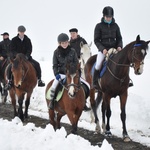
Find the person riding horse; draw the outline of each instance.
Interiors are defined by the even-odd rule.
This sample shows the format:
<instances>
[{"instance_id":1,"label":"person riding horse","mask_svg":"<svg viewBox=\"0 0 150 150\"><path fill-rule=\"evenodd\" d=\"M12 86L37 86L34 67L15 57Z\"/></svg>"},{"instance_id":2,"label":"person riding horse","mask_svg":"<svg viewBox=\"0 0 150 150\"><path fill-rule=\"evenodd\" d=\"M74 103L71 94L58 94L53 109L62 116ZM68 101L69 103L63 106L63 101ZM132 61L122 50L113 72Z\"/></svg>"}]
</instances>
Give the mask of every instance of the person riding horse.
<instances>
[{"instance_id":1,"label":"person riding horse","mask_svg":"<svg viewBox=\"0 0 150 150\"><path fill-rule=\"evenodd\" d=\"M98 84L99 72L102 66L102 63L105 57L105 56L110 48L114 48L118 51L122 50L123 45L122 41L122 37L121 34L120 29L117 23L115 23L114 15L114 11L112 7L108 6L103 8L103 16L100 23L97 24L94 31L94 42L99 51L97 55L96 63L94 72L93 81L93 87L97 89L98 89L99 85ZM133 83L131 82L130 81L129 86L133 86Z\"/></svg>"},{"instance_id":2,"label":"person riding horse","mask_svg":"<svg viewBox=\"0 0 150 150\"><path fill-rule=\"evenodd\" d=\"M70 36L70 40L69 43L70 41L70 46L75 49L75 50L77 54L78 59L80 60L81 58L81 42L83 44L87 44L87 41L82 37L78 34L78 29L76 28L72 28L69 30L70 34L71 38ZM91 109L87 107L87 106L86 104L84 110L87 111L91 110Z\"/></svg>"},{"instance_id":3,"label":"person riding horse","mask_svg":"<svg viewBox=\"0 0 150 150\"><path fill-rule=\"evenodd\" d=\"M67 63L71 63L75 65L77 65L79 62L77 55L75 51L69 44L69 38L67 34L63 33L62 33L58 36L57 40L59 44L59 45L55 51L54 50L53 59L53 70L55 77L55 78L51 87L50 102L49 108L52 109L54 109L54 100L55 92L60 80L64 79L66 76L66 65ZM80 79L81 81L86 84L88 88L90 88L89 84L84 80L81 77Z\"/></svg>"},{"instance_id":4,"label":"person riding horse","mask_svg":"<svg viewBox=\"0 0 150 150\"><path fill-rule=\"evenodd\" d=\"M41 87L45 86L45 84L41 79L41 70L40 65L37 61L33 59L31 55L32 51L32 47L31 40L24 34L26 30L26 28L22 25L18 27L18 35L12 39L10 48L10 52L12 56L10 57L15 57L17 53L22 53L26 56L26 60L27 58L33 65L34 66L37 73L38 81L38 86ZM8 72L7 71L8 84L6 84L5 89L9 90L12 86L13 83L12 80L11 65L9 65Z\"/></svg>"}]
</instances>

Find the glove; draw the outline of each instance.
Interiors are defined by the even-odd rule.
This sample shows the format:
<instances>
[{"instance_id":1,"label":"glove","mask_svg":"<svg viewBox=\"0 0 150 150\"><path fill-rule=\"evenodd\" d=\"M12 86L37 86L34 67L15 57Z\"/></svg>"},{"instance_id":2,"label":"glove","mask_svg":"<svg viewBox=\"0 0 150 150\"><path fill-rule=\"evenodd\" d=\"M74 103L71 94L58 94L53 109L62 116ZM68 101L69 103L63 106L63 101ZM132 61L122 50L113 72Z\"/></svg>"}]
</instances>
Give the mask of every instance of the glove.
<instances>
[{"instance_id":1,"label":"glove","mask_svg":"<svg viewBox=\"0 0 150 150\"><path fill-rule=\"evenodd\" d=\"M55 76L58 81L62 78L61 77L60 74L58 74Z\"/></svg>"}]
</instances>

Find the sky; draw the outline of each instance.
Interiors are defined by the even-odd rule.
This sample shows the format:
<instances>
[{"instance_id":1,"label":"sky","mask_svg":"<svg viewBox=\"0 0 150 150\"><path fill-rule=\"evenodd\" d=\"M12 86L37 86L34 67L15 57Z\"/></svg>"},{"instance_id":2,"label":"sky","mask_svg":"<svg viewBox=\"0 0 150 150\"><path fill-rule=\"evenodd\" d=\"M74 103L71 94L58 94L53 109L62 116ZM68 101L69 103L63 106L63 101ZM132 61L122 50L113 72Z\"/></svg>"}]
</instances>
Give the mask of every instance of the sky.
<instances>
[{"instance_id":1,"label":"sky","mask_svg":"<svg viewBox=\"0 0 150 150\"><path fill-rule=\"evenodd\" d=\"M78 28L80 35L85 38L88 43L93 42L92 46L92 50L93 54L97 53L97 49L93 41L94 28L98 22L100 22L102 15L102 11L105 6L112 6L114 9L114 16L116 21L120 27L123 39L124 46L128 43L135 40L136 36L140 34L142 39L149 40L150 31L149 26L150 22L148 18L149 16L149 9L150 1L148 0L136 1L138 0L126 0L122 1L118 0L75 0L77 1L71 0L25 0L6 0L1 2L0 16L1 20L0 29L0 34L6 31L10 33L10 39L17 35L17 27L20 25L24 25L27 29L26 33L32 42L33 48L33 57L38 60L51 60L52 54L57 46L57 36L61 33L67 33L69 36L69 29L74 27Z\"/></svg>"},{"instance_id":2,"label":"sky","mask_svg":"<svg viewBox=\"0 0 150 150\"><path fill-rule=\"evenodd\" d=\"M0 134L1 132L0 141L0 146L2 150L30 150L34 149L39 150L43 149L46 150L70 150L70 147L72 147L72 150L80 149L81 150L113 150L112 145L105 139L104 139L101 147L96 146L92 146L88 141L79 136L75 135L69 135L66 139L66 132L63 127L55 133L51 125L47 125L45 129L39 127L35 127L35 124L29 122L24 126L18 117L16 117L10 121L0 118ZM129 88L128 93L128 98L126 106L126 125L129 137L134 141L138 142L144 145L150 146L150 111L149 102L150 98L149 91L150 79L149 81L150 71L150 59L145 59L144 71L142 75L135 75L132 68L131 68L130 72L130 76L133 81L134 85L133 87ZM45 99L45 88L39 87L36 86L34 90L31 98L31 102L29 108L29 115L33 115L47 119L48 119L47 105ZM119 98L117 97L111 99L111 105L112 115L110 119L110 126L112 134L121 138L122 138L122 123L120 117L120 105ZM95 131L95 124L93 121L91 124L91 112L83 112L77 126L93 131ZM54 78L53 74L52 74L50 69L46 69L51 66L49 61L41 61L41 66L43 70L43 79L47 84L50 80ZM69 123L69 119L65 115L60 122ZM98 111L98 115L100 122L101 126L101 109L100 111L101 106L100 105ZM8 97L7 103L10 103L10 98ZM89 101L88 101L87 105L90 106Z\"/></svg>"}]
</instances>

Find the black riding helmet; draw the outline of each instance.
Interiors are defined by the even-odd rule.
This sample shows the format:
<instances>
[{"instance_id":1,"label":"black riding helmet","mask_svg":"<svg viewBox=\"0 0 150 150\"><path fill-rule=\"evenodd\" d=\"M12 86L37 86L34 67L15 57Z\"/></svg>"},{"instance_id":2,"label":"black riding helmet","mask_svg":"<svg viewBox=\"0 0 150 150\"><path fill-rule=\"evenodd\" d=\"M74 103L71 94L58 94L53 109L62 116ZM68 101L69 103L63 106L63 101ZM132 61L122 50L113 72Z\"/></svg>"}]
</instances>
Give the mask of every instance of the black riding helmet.
<instances>
[{"instance_id":1,"label":"black riding helmet","mask_svg":"<svg viewBox=\"0 0 150 150\"><path fill-rule=\"evenodd\" d=\"M114 16L114 11L112 7L108 6L104 8L103 11L103 16L112 17Z\"/></svg>"},{"instance_id":2,"label":"black riding helmet","mask_svg":"<svg viewBox=\"0 0 150 150\"><path fill-rule=\"evenodd\" d=\"M58 39L58 43L68 41L69 39L68 35L64 33L62 33L58 36L57 41Z\"/></svg>"}]
</instances>

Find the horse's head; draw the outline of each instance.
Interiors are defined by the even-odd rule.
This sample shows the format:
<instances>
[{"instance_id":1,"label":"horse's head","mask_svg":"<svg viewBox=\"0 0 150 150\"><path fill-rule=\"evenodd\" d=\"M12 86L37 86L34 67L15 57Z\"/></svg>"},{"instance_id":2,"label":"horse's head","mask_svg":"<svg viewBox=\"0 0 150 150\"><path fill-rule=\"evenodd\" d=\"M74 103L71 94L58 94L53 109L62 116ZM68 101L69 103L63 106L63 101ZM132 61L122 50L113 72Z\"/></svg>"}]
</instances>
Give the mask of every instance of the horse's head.
<instances>
[{"instance_id":1,"label":"horse's head","mask_svg":"<svg viewBox=\"0 0 150 150\"><path fill-rule=\"evenodd\" d=\"M132 65L134 69L134 73L137 75L139 75L143 73L143 71L144 59L147 53L148 45L150 41L146 41L140 40L140 36L138 35L135 42L134 43L132 52L131 61Z\"/></svg>"},{"instance_id":2,"label":"horse's head","mask_svg":"<svg viewBox=\"0 0 150 150\"><path fill-rule=\"evenodd\" d=\"M76 65L71 63L72 64L67 64L67 71L66 75L67 81L68 94L70 98L74 98L80 87L80 75L79 73L80 65L79 63L76 67Z\"/></svg>"},{"instance_id":3,"label":"horse's head","mask_svg":"<svg viewBox=\"0 0 150 150\"><path fill-rule=\"evenodd\" d=\"M17 54L15 59L11 59L10 61L12 65L12 69L11 69L14 80L14 83L15 87L19 88L21 85L24 79L25 74L25 70L24 67L23 62L26 61L25 56L22 54Z\"/></svg>"},{"instance_id":4,"label":"horse's head","mask_svg":"<svg viewBox=\"0 0 150 150\"><path fill-rule=\"evenodd\" d=\"M84 63L85 64L92 54L91 52L91 48L92 42L89 44L85 44L82 42L80 43L81 53L80 51L81 55L80 53L81 57L80 55L81 59L83 59Z\"/></svg>"}]
</instances>

